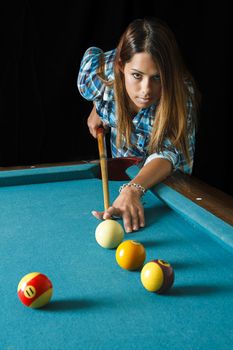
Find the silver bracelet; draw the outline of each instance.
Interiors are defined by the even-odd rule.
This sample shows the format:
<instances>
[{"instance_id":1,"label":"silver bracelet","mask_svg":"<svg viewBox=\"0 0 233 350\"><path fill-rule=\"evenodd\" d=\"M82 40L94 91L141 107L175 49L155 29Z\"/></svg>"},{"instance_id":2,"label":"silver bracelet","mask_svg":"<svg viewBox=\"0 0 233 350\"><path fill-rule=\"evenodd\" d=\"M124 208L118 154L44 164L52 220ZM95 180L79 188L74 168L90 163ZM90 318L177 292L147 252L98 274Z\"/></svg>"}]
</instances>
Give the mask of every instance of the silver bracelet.
<instances>
[{"instance_id":1,"label":"silver bracelet","mask_svg":"<svg viewBox=\"0 0 233 350\"><path fill-rule=\"evenodd\" d=\"M146 189L142 186L140 184L134 183L125 183L127 184L122 184L124 185L120 186L119 191L120 194L122 190L126 187L134 187L143 193L141 194L144 195L146 193Z\"/></svg>"}]
</instances>

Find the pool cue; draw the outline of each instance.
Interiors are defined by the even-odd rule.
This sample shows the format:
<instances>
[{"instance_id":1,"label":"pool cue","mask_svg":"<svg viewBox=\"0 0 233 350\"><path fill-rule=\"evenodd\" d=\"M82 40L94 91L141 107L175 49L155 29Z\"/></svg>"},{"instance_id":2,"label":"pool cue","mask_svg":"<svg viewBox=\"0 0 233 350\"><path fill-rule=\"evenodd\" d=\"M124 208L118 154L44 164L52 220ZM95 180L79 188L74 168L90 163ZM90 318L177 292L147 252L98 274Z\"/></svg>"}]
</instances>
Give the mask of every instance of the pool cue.
<instances>
[{"instance_id":1,"label":"pool cue","mask_svg":"<svg viewBox=\"0 0 233 350\"><path fill-rule=\"evenodd\" d=\"M104 207L106 211L109 207L110 206L109 201L109 193L108 178L107 159L106 143L105 142L104 129L100 127L100 128L97 129L97 137L99 153L100 163L102 179L103 194L104 202Z\"/></svg>"}]
</instances>

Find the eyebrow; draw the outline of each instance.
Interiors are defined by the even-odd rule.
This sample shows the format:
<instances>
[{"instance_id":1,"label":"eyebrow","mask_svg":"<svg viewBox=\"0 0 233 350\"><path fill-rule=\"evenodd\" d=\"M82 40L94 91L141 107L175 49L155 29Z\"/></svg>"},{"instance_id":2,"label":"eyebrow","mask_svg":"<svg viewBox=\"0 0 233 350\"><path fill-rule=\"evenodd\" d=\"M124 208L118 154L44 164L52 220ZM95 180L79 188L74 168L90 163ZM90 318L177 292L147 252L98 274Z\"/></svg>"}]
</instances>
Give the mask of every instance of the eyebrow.
<instances>
[{"instance_id":1,"label":"eyebrow","mask_svg":"<svg viewBox=\"0 0 233 350\"><path fill-rule=\"evenodd\" d=\"M145 73L141 71L134 68L131 68L131 70L141 74L144 75L145 75ZM159 75L159 74L157 71L156 73L151 76L154 76Z\"/></svg>"}]
</instances>

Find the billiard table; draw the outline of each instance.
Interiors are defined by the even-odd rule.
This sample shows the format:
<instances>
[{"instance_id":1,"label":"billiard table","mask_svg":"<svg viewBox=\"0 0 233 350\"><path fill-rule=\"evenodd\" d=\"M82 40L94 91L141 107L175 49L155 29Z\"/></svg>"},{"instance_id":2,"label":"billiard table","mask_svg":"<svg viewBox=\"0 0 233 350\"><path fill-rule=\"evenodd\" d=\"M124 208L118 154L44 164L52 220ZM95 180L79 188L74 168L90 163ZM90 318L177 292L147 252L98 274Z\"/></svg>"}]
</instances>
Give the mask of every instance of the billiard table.
<instances>
[{"instance_id":1,"label":"billiard table","mask_svg":"<svg viewBox=\"0 0 233 350\"><path fill-rule=\"evenodd\" d=\"M232 349L233 345L233 226L201 206L196 202L165 182L148 191L143 198L146 220L146 227L136 232L125 235L125 239L131 239L141 242L146 250L146 262L155 259L162 259L169 262L175 270L175 282L170 291L163 295L147 292L140 282L140 271L127 271L120 268L115 261L115 250L104 249L95 242L95 229L100 222L91 215L91 210L103 210L102 186L97 161L88 163L0 171L0 250L1 262L0 267L1 287L0 338L0 349L9 350L103 349L141 350L152 349L160 350L203 349ZM46 274L53 283L54 293L51 301L46 307L39 309L31 309L24 306L17 297L17 287L21 278L28 273L36 271ZM110 201L117 196L119 187L139 171L138 164L133 164L126 171L126 177L118 178L109 176Z\"/></svg>"}]
</instances>

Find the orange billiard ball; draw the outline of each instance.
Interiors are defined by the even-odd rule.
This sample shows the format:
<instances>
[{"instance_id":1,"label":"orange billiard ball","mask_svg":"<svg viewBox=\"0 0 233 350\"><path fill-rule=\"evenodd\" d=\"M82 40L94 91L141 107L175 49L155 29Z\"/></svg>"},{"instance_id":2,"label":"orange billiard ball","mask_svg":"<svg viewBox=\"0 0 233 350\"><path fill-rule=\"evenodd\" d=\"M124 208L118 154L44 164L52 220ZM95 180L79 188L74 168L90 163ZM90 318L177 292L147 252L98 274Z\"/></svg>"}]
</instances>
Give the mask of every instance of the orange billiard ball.
<instances>
[{"instance_id":1,"label":"orange billiard ball","mask_svg":"<svg viewBox=\"0 0 233 350\"><path fill-rule=\"evenodd\" d=\"M32 308L39 308L49 303L53 293L53 287L51 282L47 276L41 273L37 272L33 272L24 276L20 281L18 285L18 291L17 289L18 296L21 302L26 306Z\"/></svg>"},{"instance_id":2,"label":"orange billiard ball","mask_svg":"<svg viewBox=\"0 0 233 350\"><path fill-rule=\"evenodd\" d=\"M126 240L119 245L116 251L116 260L119 266L124 269L129 270L136 270L140 268L143 264L145 260L146 256L145 248L144 247L141 243L131 240Z\"/></svg>"},{"instance_id":3,"label":"orange billiard ball","mask_svg":"<svg viewBox=\"0 0 233 350\"><path fill-rule=\"evenodd\" d=\"M153 260L144 265L143 269L141 271L141 281L145 289L146 289L151 292L156 292L154 293L161 294L167 292L172 286L174 282L174 271L171 265L167 262L163 260Z\"/></svg>"}]
</instances>

